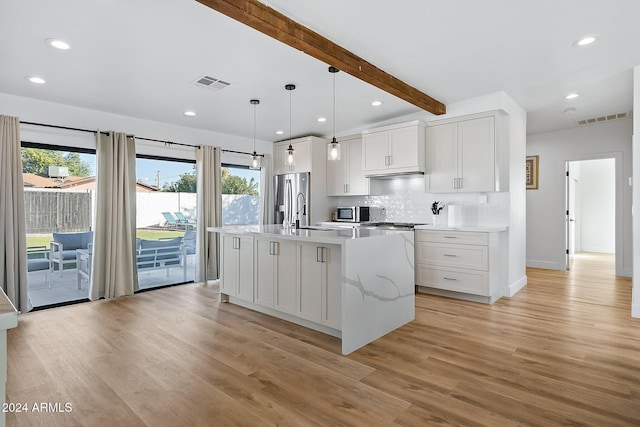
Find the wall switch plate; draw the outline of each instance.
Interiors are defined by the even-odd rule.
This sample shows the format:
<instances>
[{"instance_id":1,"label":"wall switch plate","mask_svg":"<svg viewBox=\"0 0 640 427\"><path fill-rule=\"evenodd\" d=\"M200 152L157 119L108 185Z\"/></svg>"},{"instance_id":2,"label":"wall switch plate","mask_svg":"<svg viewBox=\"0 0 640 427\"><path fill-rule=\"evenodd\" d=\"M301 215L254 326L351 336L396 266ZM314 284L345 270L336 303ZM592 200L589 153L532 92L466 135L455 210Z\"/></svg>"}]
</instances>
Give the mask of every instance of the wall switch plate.
<instances>
[{"instance_id":1,"label":"wall switch plate","mask_svg":"<svg viewBox=\"0 0 640 427\"><path fill-rule=\"evenodd\" d=\"M478 197L478 203L481 204L487 204L488 200L488 196L485 194L480 194Z\"/></svg>"}]
</instances>

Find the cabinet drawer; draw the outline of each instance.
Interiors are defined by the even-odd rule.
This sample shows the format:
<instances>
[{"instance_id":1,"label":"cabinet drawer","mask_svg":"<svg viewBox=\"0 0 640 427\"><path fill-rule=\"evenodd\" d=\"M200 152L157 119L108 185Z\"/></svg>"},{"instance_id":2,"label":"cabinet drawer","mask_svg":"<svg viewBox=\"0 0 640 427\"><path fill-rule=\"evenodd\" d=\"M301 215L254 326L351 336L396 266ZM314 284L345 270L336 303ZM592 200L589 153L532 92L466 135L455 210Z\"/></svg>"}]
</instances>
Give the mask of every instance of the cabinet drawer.
<instances>
[{"instance_id":1,"label":"cabinet drawer","mask_svg":"<svg viewBox=\"0 0 640 427\"><path fill-rule=\"evenodd\" d=\"M485 271L488 271L488 246L470 245L461 245L418 241L416 244L416 264L431 264L441 266L462 268Z\"/></svg>"},{"instance_id":2,"label":"cabinet drawer","mask_svg":"<svg viewBox=\"0 0 640 427\"><path fill-rule=\"evenodd\" d=\"M449 231L427 230L416 230L415 235L416 242L430 242L453 243L460 244L483 245L488 245L488 233L482 232Z\"/></svg>"},{"instance_id":3,"label":"cabinet drawer","mask_svg":"<svg viewBox=\"0 0 640 427\"><path fill-rule=\"evenodd\" d=\"M416 285L453 291L485 296L489 295L488 288L488 273L482 272L465 271L452 269L442 269L435 267L417 266Z\"/></svg>"}]
</instances>

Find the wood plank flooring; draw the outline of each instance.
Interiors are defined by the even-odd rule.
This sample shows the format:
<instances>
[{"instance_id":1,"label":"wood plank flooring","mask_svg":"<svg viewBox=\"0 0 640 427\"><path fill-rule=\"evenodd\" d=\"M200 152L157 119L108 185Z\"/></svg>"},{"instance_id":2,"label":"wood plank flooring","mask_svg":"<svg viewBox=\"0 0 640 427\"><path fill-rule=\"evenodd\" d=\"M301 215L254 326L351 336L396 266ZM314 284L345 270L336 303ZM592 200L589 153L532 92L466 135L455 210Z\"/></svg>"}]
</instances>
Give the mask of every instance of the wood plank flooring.
<instances>
[{"instance_id":1,"label":"wood plank flooring","mask_svg":"<svg viewBox=\"0 0 640 427\"><path fill-rule=\"evenodd\" d=\"M220 301L217 285L195 284L157 290L111 301L95 302L21 315L18 327L8 333L9 367L7 403L71 403L72 412L8 413L8 426L348 426L392 426L461 425L468 426L553 425L640 426L640 319L630 318L631 280L614 277L611 260L590 253L577 256L572 272L528 269L528 286L515 296L487 305L419 294L416 299L416 320L348 356L341 356L339 340Z\"/></svg>"}]
</instances>

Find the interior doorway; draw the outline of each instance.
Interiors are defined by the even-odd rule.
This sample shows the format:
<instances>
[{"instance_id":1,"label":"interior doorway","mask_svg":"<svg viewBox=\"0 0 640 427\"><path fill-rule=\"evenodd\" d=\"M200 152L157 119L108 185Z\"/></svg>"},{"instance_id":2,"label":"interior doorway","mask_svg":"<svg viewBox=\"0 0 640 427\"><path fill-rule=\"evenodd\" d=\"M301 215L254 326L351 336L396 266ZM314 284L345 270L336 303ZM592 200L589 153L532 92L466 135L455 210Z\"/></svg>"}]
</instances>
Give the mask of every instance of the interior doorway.
<instances>
[{"instance_id":1,"label":"interior doorway","mask_svg":"<svg viewBox=\"0 0 640 427\"><path fill-rule=\"evenodd\" d=\"M615 266L616 242L616 158L602 158L597 159L574 161L566 161L566 269L570 270L581 264L574 264L575 254L600 254L607 255L601 259L610 259Z\"/></svg>"}]
</instances>

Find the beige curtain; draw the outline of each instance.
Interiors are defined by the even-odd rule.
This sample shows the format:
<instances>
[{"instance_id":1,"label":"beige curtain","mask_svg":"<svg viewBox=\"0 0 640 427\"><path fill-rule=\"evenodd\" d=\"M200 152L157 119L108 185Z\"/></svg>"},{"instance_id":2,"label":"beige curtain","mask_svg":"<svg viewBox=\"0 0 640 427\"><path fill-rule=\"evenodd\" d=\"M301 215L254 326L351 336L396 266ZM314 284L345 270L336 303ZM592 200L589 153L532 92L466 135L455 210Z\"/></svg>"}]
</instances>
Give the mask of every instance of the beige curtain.
<instances>
[{"instance_id":1,"label":"beige curtain","mask_svg":"<svg viewBox=\"0 0 640 427\"><path fill-rule=\"evenodd\" d=\"M21 145L18 118L0 115L0 280L4 291L18 311L26 312L32 309L28 295L25 212L21 154Z\"/></svg>"},{"instance_id":2,"label":"beige curtain","mask_svg":"<svg viewBox=\"0 0 640 427\"><path fill-rule=\"evenodd\" d=\"M274 224L274 203L272 165L272 156L269 154L265 154L262 162L260 182L260 204L261 220L262 224Z\"/></svg>"},{"instance_id":3,"label":"beige curtain","mask_svg":"<svg viewBox=\"0 0 640 427\"><path fill-rule=\"evenodd\" d=\"M97 154L96 211L92 270L89 297L92 300L132 295L138 288L138 280L135 245L136 237L135 142L134 138L123 133L110 132L106 134L97 132Z\"/></svg>"},{"instance_id":4,"label":"beige curtain","mask_svg":"<svg viewBox=\"0 0 640 427\"><path fill-rule=\"evenodd\" d=\"M217 233L207 232L206 227L217 227L222 225L221 166L221 151L220 147L202 146L196 151L197 183L197 214L198 222L196 243L197 247L196 264L196 282L218 279L219 275L218 255L219 251L219 238Z\"/></svg>"}]
</instances>

